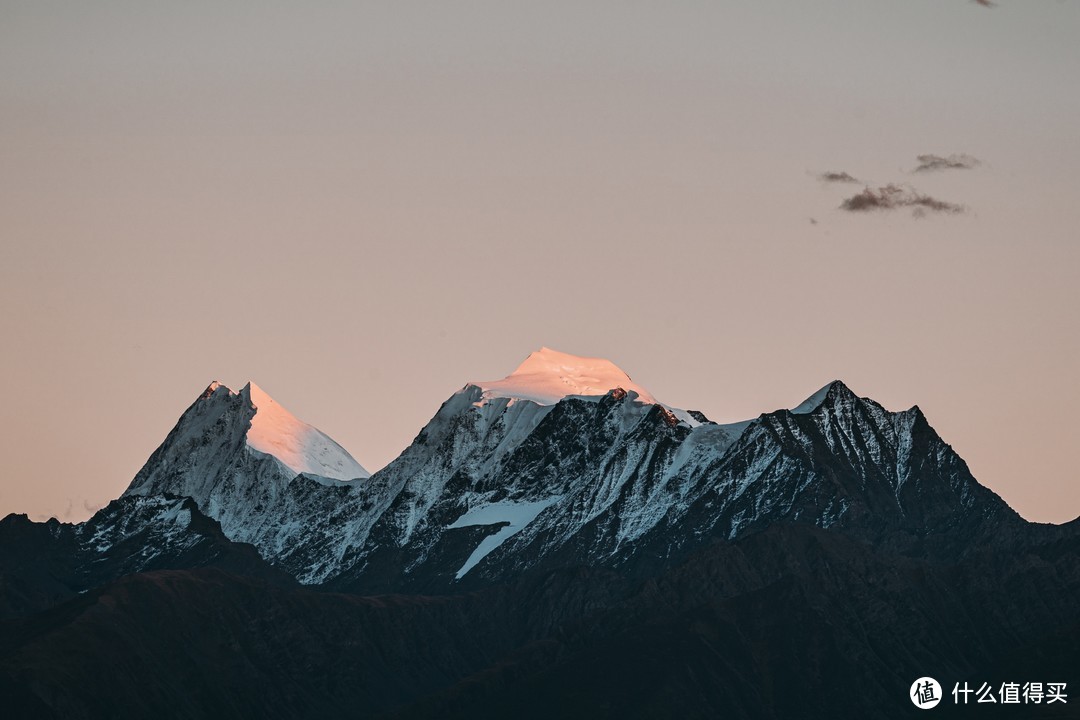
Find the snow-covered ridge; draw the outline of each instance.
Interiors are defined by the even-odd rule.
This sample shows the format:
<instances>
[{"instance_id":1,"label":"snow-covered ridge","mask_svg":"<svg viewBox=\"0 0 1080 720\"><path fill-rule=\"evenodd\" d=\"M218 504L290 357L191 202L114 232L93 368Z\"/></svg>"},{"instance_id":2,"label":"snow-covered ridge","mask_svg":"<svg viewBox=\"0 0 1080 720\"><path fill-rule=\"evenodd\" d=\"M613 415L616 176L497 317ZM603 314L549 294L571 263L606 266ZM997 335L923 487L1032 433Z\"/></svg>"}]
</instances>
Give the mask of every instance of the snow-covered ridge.
<instances>
[{"instance_id":1,"label":"snow-covered ridge","mask_svg":"<svg viewBox=\"0 0 1080 720\"><path fill-rule=\"evenodd\" d=\"M509 399L511 403L521 400L532 402L542 406L550 406L570 397L586 398L602 396L615 389L626 390L637 402L659 405L667 409L680 421L694 428L702 423L686 411L660 402L646 389L633 381L627 373L607 359L578 356L543 347L528 356L513 373L500 380L467 383L466 388L477 387L482 391L481 397L475 404L480 406L494 400Z\"/></svg>"},{"instance_id":2,"label":"snow-covered ridge","mask_svg":"<svg viewBox=\"0 0 1080 720\"><path fill-rule=\"evenodd\" d=\"M827 397L829 392L839 381L833 380L814 393L800 404L790 410L791 414L809 414L815 411L823 404Z\"/></svg>"},{"instance_id":3,"label":"snow-covered ridge","mask_svg":"<svg viewBox=\"0 0 1080 720\"><path fill-rule=\"evenodd\" d=\"M880 464L908 446L897 440L879 452L863 453L864 443L845 444L836 438L901 433L907 426L870 401L861 402L838 380L828 384L800 405L743 422L723 424L666 405L609 360L574 356L542 347L502 380L469 384L449 398L399 457L367 480L367 472L333 440L295 417L253 383L236 392L215 382L192 404L125 494L190 496L230 539L254 544L262 555L304 583L328 582L382 592L384 579L400 575L401 586L424 588L437 576L472 583L538 564L570 547L593 559L614 562L669 527L692 520L698 532L734 537L761 518L803 513L831 524L839 523L847 505L819 502L816 469L805 466L799 446L817 443L853 473L873 472L890 479L886 490L900 497L899 488L913 487L905 469ZM499 526L456 534L444 544L445 533L478 525ZM475 545L465 548L463 538L475 538Z\"/></svg>"},{"instance_id":4,"label":"snow-covered ridge","mask_svg":"<svg viewBox=\"0 0 1080 720\"><path fill-rule=\"evenodd\" d=\"M246 437L246 443L251 449L274 457L295 473L313 475L336 480L349 480L369 477L370 473L357 462L348 452L329 437L317 429L299 420L254 383L249 383L240 391L256 410Z\"/></svg>"},{"instance_id":5,"label":"snow-covered ridge","mask_svg":"<svg viewBox=\"0 0 1080 720\"><path fill-rule=\"evenodd\" d=\"M505 398L527 400L543 405L552 405L569 396L599 396L617 388L635 392L642 402L653 404L658 402L646 389L633 382L629 376L612 362L602 358L580 357L543 347L528 356L514 372L501 380L470 383L483 389L483 399Z\"/></svg>"}]
</instances>

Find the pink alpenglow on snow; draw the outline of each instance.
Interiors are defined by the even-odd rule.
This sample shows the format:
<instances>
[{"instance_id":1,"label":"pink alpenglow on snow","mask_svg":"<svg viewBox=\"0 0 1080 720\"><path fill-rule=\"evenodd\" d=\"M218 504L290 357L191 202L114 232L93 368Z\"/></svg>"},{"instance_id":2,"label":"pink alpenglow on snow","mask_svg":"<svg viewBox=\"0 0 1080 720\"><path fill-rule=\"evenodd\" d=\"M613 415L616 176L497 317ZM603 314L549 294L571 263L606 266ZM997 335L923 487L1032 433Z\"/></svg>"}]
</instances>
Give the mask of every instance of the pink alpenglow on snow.
<instances>
[{"instance_id":1,"label":"pink alpenglow on snow","mask_svg":"<svg viewBox=\"0 0 1080 720\"><path fill-rule=\"evenodd\" d=\"M603 395L615 388L636 392L641 402L656 404L656 399L645 389L632 381L628 375L608 359L581 357L543 347L528 356L515 371L502 380L471 383L483 389L483 399L504 398L528 400L541 405L552 405L569 396L592 396Z\"/></svg>"},{"instance_id":2,"label":"pink alpenglow on snow","mask_svg":"<svg viewBox=\"0 0 1080 720\"><path fill-rule=\"evenodd\" d=\"M670 406L657 400L648 390L633 381L626 372L607 359L576 356L543 347L532 354L512 373L501 380L471 383L467 386L479 387L482 391L482 399L475 404L482 405L490 400L502 398L529 401L542 406L551 406L568 397L596 397L618 388L634 393L638 402L651 405L660 405L673 413L677 420L694 427L701 423L684 410Z\"/></svg>"},{"instance_id":3,"label":"pink alpenglow on snow","mask_svg":"<svg viewBox=\"0 0 1080 720\"><path fill-rule=\"evenodd\" d=\"M322 432L295 417L254 383L249 383L241 392L247 394L249 402L257 409L246 436L247 445L257 451L272 456L298 474L302 473L338 480L349 480L369 477L369 473L343 448Z\"/></svg>"}]
</instances>

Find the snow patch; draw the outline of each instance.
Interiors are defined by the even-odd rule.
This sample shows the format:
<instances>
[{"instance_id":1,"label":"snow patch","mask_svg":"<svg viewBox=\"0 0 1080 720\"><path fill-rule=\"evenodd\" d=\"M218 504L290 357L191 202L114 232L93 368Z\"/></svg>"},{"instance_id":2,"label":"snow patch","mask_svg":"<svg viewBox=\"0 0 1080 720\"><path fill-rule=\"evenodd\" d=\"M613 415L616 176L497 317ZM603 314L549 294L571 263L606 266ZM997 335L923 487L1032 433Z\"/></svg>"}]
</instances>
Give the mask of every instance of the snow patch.
<instances>
[{"instance_id":1,"label":"snow patch","mask_svg":"<svg viewBox=\"0 0 1080 720\"><path fill-rule=\"evenodd\" d=\"M789 411L793 414L809 414L818 409L827 397L828 393L836 381L832 381L813 394L797 406Z\"/></svg>"},{"instance_id":2,"label":"snow patch","mask_svg":"<svg viewBox=\"0 0 1080 720\"><path fill-rule=\"evenodd\" d=\"M510 523L497 532L483 539L456 574L456 579L460 579L466 574L487 555L531 522L545 509L559 500L561 495L538 501L526 502L502 501L474 508L465 513L446 528L451 529L472 526L490 525L503 522Z\"/></svg>"}]
</instances>

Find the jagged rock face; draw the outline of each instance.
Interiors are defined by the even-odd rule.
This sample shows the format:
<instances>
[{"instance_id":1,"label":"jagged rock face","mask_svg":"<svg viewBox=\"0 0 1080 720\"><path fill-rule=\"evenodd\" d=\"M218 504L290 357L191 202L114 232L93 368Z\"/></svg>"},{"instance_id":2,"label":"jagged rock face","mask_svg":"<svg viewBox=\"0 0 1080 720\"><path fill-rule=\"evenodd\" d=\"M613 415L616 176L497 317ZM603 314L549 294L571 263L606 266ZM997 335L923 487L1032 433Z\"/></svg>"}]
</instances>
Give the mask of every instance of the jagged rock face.
<instances>
[{"instance_id":1,"label":"jagged rock face","mask_svg":"<svg viewBox=\"0 0 1080 720\"><path fill-rule=\"evenodd\" d=\"M120 498L100 510L89 520L80 524L61 523L54 519L41 523L31 521L24 515L9 515L0 522L0 546L5 550L0 556L0 617L14 617L48 607L75 594L125 575L152 570L200 567L216 567L277 582L291 583L291 578L266 564L252 546L232 542L223 533L218 523L202 514L191 498L155 496Z\"/></svg>"},{"instance_id":2,"label":"jagged rock face","mask_svg":"<svg viewBox=\"0 0 1080 720\"><path fill-rule=\"evenodd\" d=\"M688 504L673 509L641 543L651 555L665 557L712 537L734 538L777 521L796 521L853 533L862 538L910 554L957 553L1027 524L995 494L975 481L962 459L937 435L918 408L892 414L871 400L856 397L843 383L834 382L815 407L804 412L780 411L763 415L749 425L728 451L692 468L689 484L694 487ZM637 547L622 555L622 562L634 562L633 554L643 552Z\"/></svg>"},{"instance_id":3,"label":"jagged rock face","mask_svg":"<svg viewBox=\"0 0 1080 720\"><path fill-rule=\"evenodd\" d=\"M445 592L504 580L529 569L584 564L646 574L668 566L714 537L732 539L781 519L841 530L909 554L963 553L964 547L1025 525L997 496L974 481L962 460L938 437L918 408L896 413L855 395L840 382L831 383L795 409L765 414L750 422L725 425L659 403L611 363L542 350L504 380L469 385L448 399L402 455L375 475L350 482L296 472L316 465L310 453L272 453L284 445L264 431L253 444L260 404L273 402L247 388L237 394L213 384L185 415L133 482L128 495L187 494L235 540L254 543L264 557L302 581L348 590ZM324 457L363 470L332 441L318 433ZM564 388L591 394L557 397ZM632 386L603 390L618 380Z\"/></svg>"},{"instance_id":4,"label":"jagged rock face","mask_svg":"<svg viewBox=\"0 0 1080 720\"><path fill-rule=\"evenodd\" d=\"M408 589L430 591L473 586L510 578L529 568L584 564L647 573L668 567L692 549L716 538L733 539L777 521L793 521L842 530L911 554L956 553L1025 523L999 498L974 480L962 460L938 437L917 408L895 414L853 394L842 383L832 383L812 407L766 414L750 423L733 426L672 424L666 410L615 391L600 399L567 398L554 406L472 404L468 389L450 401L400 460L379 474L396 495L363 544L342 556L342 570L328 579L333 587L381 591ZM529 417L529 432L521 438L521 417Z\"/></svg>"},{"instance_id":5,"label":"jagged rock face","mask_svg":"<svg viewBox=\"0 0 1080 720\"><path fill-rule=\"evenodd\" d=\"M169 435L136 476L124 496L174 495L191 497L206 514L218 520L229 539L254 544L264 556L304 580L318 579L318 569L334 553L330 543L308 527L329 517L340 526L350 526L341 510L356 511L342 499L350 497L349 481L363 482L368 473L331 439L291 416L251 383L236 393L215 382L188 408ZM349 539L347 533L330 538L335 542ZM317 475L312 468L332 475Z\"/></svg>"},{"instance_id":6,"label":"jagged rock face","mask_svg":"<svg viewBox=\"0 0 1080 720\"><path fill-rule=\"evenodd\" d=\"M233 392L214 382L181 417L176 426L136 476L126 492L126 496L170 494L192 497L205 512L220 521L225 532L235 539L246 541L264 534L258 508L276 505L295 473L271 456L256 452L246 444L246 436L257 410L245 394Z\"/></svg>"},{"instance_id":7,"label":"jagged rock face","mask_svg":"<svg viewBox=\"0 0 1080 720\"><path fill-rule=\"evenodd\" d=\"M553 504L573 517L551 520L566 535L615 500L636 464L654 452L654 439L685 435L690 428L658 403L641 401L636 392L617 388L606 396L575 397L549 406L519 398L492 396L491 389L471 384L450 398L402 456L371 478L347 483L297 475L275 456L253 450L248 435L256 410L246 396L214 384L187 412L133 482L127 495L148 495L161 492L191 495L208 514L219 519L230 538L255 544L263 555L304 582L350 582L365 574L364 584L394 589L416 581L433 589L450 589L457 577L481 559L479 548L520 529ZM464 517L470 510L481 513L477 522ZM536 373L530 373L531 389L536 391Z\"/></svg>"},{"instance_id":8,"label":"jagged rock face","mask_svg":"<svg viewBox=\"0 0 1080 720\"><path fill-rule=\"evenodd\" d=\"M666 464L691 428L668 423L662 406L638 402L633 394L611 393L596 399L570 398L548 407L525 401L496 401L474 405L479 390L468 388L450 400L401 458L376 475L396 479L397 492L364 544L343 558L344 569L334 580L334 585L386 590L405 586L436 590L483 567L501 567L506 572L519 572L555 554L594 517L610 510L637 480L643 469ZM535 537L543 533L548 541L537 553L524 557L503 548L520 535ZM628 527L639 517L624 507ZM578 562L589 562L592 558L580 555Z\"/></svg>"}]
</instances>

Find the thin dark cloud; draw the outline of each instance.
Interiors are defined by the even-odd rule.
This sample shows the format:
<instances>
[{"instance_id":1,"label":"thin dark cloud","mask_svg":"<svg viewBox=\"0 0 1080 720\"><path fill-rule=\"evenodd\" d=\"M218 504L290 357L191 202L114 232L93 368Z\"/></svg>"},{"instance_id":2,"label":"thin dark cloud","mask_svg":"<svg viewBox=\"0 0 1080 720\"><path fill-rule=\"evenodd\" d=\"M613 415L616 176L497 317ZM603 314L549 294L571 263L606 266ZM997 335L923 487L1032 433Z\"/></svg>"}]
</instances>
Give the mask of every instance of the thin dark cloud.
<instances>
[{"instance_id":1,"label":"thin dark cloud","mask_svg":"<svg viewBox=\"0 0 1080 720\"><path fill-rule=\"evenodd\" d=\"M984 7L991 8L996 7L996 3L995 3L990 0L972 0L977 4Z\"/></svg>"},{"instance_id":2,"label":"thin dark cloud","mask_svg":"<svg viewBox=\"0 0 1080 720\"><path fill-rule=\"evenodd\" d=\"M846 172L836 172L830 171L819 174L819 179L826 182L839 183L857 183L861 181Z\"/></svg>"},{"instance_id":3,"label":"thin dark cloud","mask_svg":"<svg viewBox=\"0 0 1080 720\"><path fill-rule=\"evenodd\" d=\"M973 169L981 163L978 159L966 154L955 154L945 157L932 154L925 154L917 156L919 164L912 172L924 172L951 169Z\"/></svg>"},{"instance_id":4,"label":"thin dark cloud","mask_svg":"<svg viewBox=\"0 0 1080 720\"><path fill-rule=\"evenodd\" d=\"M920 217L930 212L956 214L964 212L965 208L961 205L947 202L920 193L911 187L890 184L876 189L867 187L861 192L846 199L841 204L839 208L851 212L864 212L905 208L911 208L915 216Z\"/></svg>"}]
</instances>

